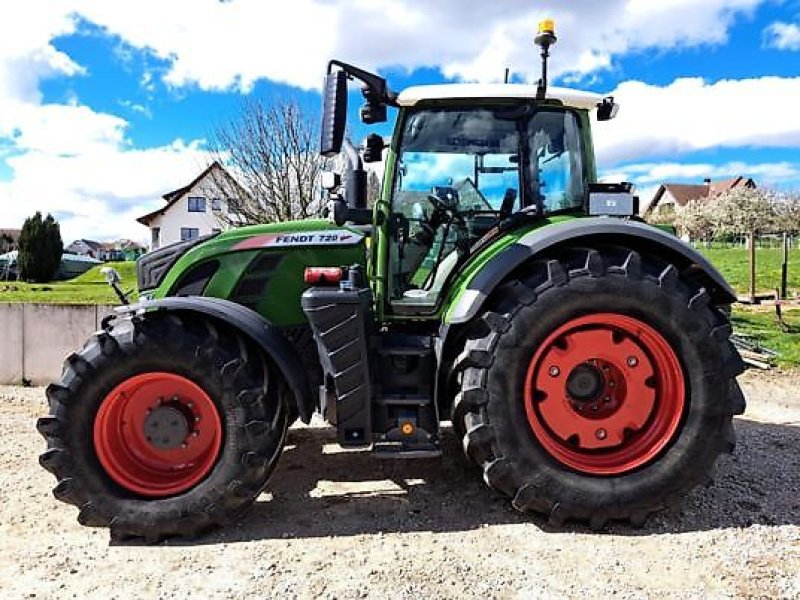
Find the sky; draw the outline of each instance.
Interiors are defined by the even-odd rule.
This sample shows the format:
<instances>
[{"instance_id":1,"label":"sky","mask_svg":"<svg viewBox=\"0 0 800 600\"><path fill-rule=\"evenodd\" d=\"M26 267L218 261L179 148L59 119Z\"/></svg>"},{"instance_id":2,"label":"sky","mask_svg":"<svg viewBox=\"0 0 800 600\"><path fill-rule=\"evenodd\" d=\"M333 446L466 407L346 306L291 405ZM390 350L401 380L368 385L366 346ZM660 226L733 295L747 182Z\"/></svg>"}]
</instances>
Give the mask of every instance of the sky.
<instances>
[{"instance_id":1,"label":"sky","mask_svg":"<svg viewBox=\"0 0 800 600\"><path fill-rule=\"evenodd\" d=\"M535 82L539 74L538 53L532 42L539 19L554 18L559 38L551 63L552 83L614 95L622 107L616 120L596 125L594 133L599 170L603 179L633 181L646 203L662 181L701 183L703 179L745 175L765 187L785 191L800 190L800 0L582 0L564 1L384 0L294 0L290 3L258 0L24 0L3 0L5 10L0 23L0 228L17 227L34 211L51 212L60 222L65 243L78 238L148 240L148 231L134 219L162 205L161 195L190 182L208 163L207 147L215 129L236 118L245 99L295 99L314 116L321 102L319 91L328 59L335 58L380 72L396 91L413 84L465 81L497 82L509 66L516 82Z\"/></svg>"}]
</instances>

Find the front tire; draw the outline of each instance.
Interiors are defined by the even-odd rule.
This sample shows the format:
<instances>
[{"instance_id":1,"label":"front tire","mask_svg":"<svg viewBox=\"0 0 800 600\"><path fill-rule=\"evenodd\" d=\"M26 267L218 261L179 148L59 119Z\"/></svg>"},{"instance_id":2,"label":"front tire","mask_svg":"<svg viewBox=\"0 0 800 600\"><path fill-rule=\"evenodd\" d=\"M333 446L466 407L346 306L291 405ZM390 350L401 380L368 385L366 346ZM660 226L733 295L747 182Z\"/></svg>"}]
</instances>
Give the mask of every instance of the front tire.
<instances>
[{"instance_id":1,"label":"front tire","mask_svg":"<svg viewBox=\"0 0 800 600\"><path fill-rule=\"evenodd\" d=\"M115 539L139 537L151 542L173 536L194 536L231 521L252 504L265 485L277 461L284 442L288 416L280 380L270 362L245 339L225 325L189 313L151 314L122 320L108 330L97 333L80 352L67 358L61 381L46 388L51 414L38 420L37 427L49 446L39 459L42 466L56 476L55 497L79 508L78 520L82 525L109 527Z\"/></svg>"},{"instance_id":2,"label":"front tire","mask_svg":"<svg viewBox=\"0 0 800 600\"><path fill-rule=\"evenodd\" d=\"M511 498L515 509L545 513L555 525L570 519L587 521L597 529L611 519L642 525L651 513L677 505L688 490L710 480L718 454L734 449L733 415L744 411L744 399L735 379L744 366L728 339L732 330L724 313L713 305L706 290L680 275L675 265L625 249L609 247L594 249L569 249L550 259L536 261L497 291L489 301L489 311L474 325L456 367L460 370L461 387L453 413L460 417L464 449L469 458L481 466L488 484Z\"/></svg>"}]
</instances>

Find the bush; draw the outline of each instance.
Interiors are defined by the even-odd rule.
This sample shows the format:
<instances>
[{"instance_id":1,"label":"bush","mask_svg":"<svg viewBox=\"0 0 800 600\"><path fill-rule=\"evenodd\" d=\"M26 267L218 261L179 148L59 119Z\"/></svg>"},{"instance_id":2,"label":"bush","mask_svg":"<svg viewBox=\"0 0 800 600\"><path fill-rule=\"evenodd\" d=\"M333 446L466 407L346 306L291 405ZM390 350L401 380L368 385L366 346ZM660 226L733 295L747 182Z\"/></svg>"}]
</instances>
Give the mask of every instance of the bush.
<instances>
[{"instance_id":1,"label":"bush","mask_svg":"<svg viewBox=\"0 0 800 600\"><path fill-rule=\"evenodd\" d=\"M18 264L21 280L37 282L48 282L56 272L59 266L63 251L63 246L58 222L49 214L43 220L41 214L38 210L34 216L30 217L24 222L18 242L19 253L18 258Z\"/></svg>"}]
</instances>

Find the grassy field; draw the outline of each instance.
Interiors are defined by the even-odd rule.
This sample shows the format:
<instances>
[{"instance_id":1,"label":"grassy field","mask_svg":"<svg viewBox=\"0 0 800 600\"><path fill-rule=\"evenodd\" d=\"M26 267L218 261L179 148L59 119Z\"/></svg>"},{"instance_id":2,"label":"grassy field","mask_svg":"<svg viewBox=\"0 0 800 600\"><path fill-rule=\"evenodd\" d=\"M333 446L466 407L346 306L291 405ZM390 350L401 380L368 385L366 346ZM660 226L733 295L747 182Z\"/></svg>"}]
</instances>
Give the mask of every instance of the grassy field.
<instances>
[{"instance_id":1,"label":"grassy field","mask_svg":"<svg viewBox=\"0 0 800 600\"><path fill-rule=\"evenodd\" d=\"M714 248L710 249L698 248L722 273L728 281L741 296L749 292L749 251L744 248ZM760 293L769 293L780 287L782 251L778 249L756 249L756 290ZM790 252L788 275L788 292L790 297L800 296L800 249L796 249Z\"/></svg>"},{"instance_id":2,"label":"grassy field","mask_svg":"<svg viewBox=\"0 0 800 600\"><path fill-rule=\"evenodd\" d=\"M115 262L104 265L98 265L75 279L44 284L31 284L20 282L0 281L0 302L18 302L68 304L119 304L118 299L111 288L106 282L104 277L100 270L104 266L114 267L120 274L122 281L121 285L123 290L127 291L136 288L135 262ZM132 298L137 298L135 293Z\"/></svg>"},{"instance_id":3,"label":"grassy field","mask_svg":"<svg viewBox=\"0 0 800 600\"><path fill-rule=\"evenodd\" d=\"M785 333L779 328L775 314L774 309L747 307L736 305L733 310L732 319L734 331L748 341L755 342L764 347L779 353L776 362L778 366L789 368L800 367L800 309L784 309L784 320L790 326L792 333Z\"/></svg>"}]
</instances>

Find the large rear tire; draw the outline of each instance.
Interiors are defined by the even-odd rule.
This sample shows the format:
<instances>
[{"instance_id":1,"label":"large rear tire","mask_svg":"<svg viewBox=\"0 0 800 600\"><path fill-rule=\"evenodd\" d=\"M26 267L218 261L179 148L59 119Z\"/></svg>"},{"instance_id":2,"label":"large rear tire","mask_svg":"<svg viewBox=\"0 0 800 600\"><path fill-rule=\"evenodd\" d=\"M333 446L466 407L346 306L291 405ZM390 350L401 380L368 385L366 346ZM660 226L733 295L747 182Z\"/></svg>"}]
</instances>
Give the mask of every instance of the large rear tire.
<instances>
[{"instance_id":1,"label":"large rear tire","mask_svg":"<svg viewBox=\"0 0 800 600\"><path fill-rule=\"evenodd\" d=\"M676 506L689 489L710 481L718 455L733 450L735 439L731 417L744 411L744 398L734 378L743 370L743 363L729 340L731 329L725 312L712 305L708 292L667 262L625 249L606 247L593 249L568 249L549 259L535 261L496 292L488 302L489 310L473 325L456 367L461 382L453 413L460 421L456 429L464 432L463 449L470 459L482 467L487 484L511 498L515 509L545 513L556 526L569 519L589 522L595 528L602 528L608 520L626 520L641 526L651 513Z\"/></svg>"},{"instance_id":2,"label":"large rear tire","mask_svg":"<svg viewBox=\"0 0 800 600\"><path fill-rule=\"evenodd\" d=\"M264 487L284 444L288 416L282 381L269 361L245 339L225 325L188 313L146 315L125 319L92 337L83 349L66 360L61 381L46 388L51 414L38 420L37 428L47 441L47 449L40 457L41 465L56 476L55 498L79 507L78 521L83 525L109 527L113 538L141 537L150 543L170 536L195 536L232 520L250 506Z\"/></svg>"}]
</instances>

